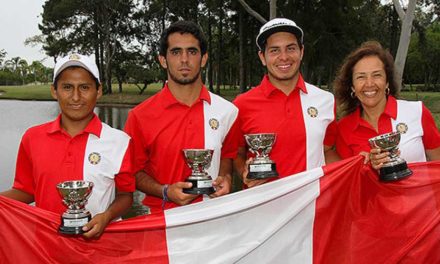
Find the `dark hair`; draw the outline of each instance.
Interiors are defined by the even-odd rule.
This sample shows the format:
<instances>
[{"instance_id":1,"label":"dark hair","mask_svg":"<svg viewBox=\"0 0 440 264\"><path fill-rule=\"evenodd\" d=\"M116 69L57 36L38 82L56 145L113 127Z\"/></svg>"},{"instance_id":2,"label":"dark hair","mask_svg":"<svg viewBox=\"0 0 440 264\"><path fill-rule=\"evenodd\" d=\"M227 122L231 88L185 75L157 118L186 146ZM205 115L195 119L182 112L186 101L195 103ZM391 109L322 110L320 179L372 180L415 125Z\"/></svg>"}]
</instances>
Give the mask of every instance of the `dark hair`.
<instances>
[{"instance_id":1,"label":"dark hair","mask_svg":"<svg viewBox=\"0 0 440 264\"><path fill-rule=\"evenodd\" d=\"M395 67L393 58L389 51L383 48L379 42L375 41L368 41L363 43L362 43L360 47L350 53L345 59L337 74L336 78L333 83L336 98L339 110L342 116L347 115L355 111L358 106L360 106L360 102L357 98L353 98L351 95L353 83L352 81L353 69L356 63L365 57L372 56L376 56L383 62L387 80L390 90L389 94L397 98L399 89L399 87L395 79Z\"/></svg>"},{"instance_id":2,"label":"dark hair","mask_svg":"<svg viewBox=\"0 0 440 264\"><path fill-rule=\"evenodd\" d=\"M100 83L96 77L90 72L86 69L82 67L78 66L69 66L61 71L56 77L53 83L55 91L57 88L57 84L60 77L66 69L72 69L80 68L85 69L88 73L94 80L96 85L96 89L98 89L100 85Z\"/></svg>"},{"instance_id":3,"label":"dark hair","mask_svg":"<svg viewBox=\"0 0 440 264\"><path fill-rule=\"evenodd\" d=\"M207 49L207 42L204 34L199 25L191 21L178 21L171 24L162 34L160 40L160 46L159 53L161 56L165 56L169 45L168 40L169 35L177 32L182 34L187 33L192 35L198 40L202 56L206 53Z\"/></svg>"}]
</instances>

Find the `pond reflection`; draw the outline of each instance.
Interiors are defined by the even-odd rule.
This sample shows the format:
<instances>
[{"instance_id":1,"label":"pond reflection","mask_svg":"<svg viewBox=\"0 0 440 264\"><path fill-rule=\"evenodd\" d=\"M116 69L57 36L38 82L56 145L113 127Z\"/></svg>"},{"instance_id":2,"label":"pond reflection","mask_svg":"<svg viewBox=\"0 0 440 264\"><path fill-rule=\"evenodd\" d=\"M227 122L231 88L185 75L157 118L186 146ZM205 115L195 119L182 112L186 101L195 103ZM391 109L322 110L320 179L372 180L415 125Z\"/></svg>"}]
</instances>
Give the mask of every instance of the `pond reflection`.
<instances>
[{"instance_id":1,"label":"pond reflection","mask_svg":"<svg viewBox=\"0 0 440 264\"><path fill-rule=\"evenodd\" d=\"M124 126L127 119L128 113L131 108L132 107L124 107L104 106L99 106L95 108L95 113L100 117L101 121L109 125L114 128L120 129L122 130Z\"/></svg>"}]
</instances>

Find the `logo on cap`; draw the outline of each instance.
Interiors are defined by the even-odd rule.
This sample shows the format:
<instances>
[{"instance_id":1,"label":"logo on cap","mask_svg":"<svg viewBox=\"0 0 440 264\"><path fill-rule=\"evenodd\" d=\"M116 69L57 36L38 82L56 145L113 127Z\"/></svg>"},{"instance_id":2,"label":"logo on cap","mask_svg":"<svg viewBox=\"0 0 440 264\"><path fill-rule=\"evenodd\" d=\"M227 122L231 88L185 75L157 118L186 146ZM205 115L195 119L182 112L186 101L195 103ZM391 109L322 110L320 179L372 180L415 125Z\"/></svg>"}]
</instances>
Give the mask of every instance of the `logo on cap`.
<instances>
[{"instance_id":1,"label":"logo on cap","mask_svg":"<svg viewBox=\"0 0 440 264\"><path fill-rule=\"evenodd\" d=\"M101 160L101 158L100 154L96 152L93 152L89 154L88 158L89 162L93 165L97 165Z\"/></svg>"},{"instance_id":2,"label":"logo on cap","mask_svg":"<svg viewBox=\"0 0 440 264\"><path fill-rule=\"evenodd\" d=\"M295 26L291 24L293 23L289 23L282 21L281 21L268 25L261 30L264 31L274 27L283 26L281 25L293 26Z\"/></svg>"},{"instance_id":3,"label":"logo on cap","mask_svg":"<svg viewBox=\"0 0 440 264\"><path fill-rule=\"evenodd\" d=\"M77 54L72 54L69 56L69 60L80 60L81 59L79 55Z\"/></svg>"}]
</instances>

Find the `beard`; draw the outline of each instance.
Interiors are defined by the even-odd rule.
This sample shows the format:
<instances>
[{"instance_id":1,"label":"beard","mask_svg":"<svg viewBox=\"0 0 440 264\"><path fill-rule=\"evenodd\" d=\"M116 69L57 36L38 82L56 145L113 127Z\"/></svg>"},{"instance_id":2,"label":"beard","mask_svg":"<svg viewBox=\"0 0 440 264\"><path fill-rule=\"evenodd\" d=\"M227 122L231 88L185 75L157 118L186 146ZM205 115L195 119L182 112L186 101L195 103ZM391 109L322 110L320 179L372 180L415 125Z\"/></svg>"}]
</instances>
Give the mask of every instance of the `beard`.
<instances>
[{"instance_id":1,"label":"beard","mask_svg":"<svg viewBox=\"0 0 440 264\"><path fill-rule=\"evenodd\" d=\"M175 82L181 85L186 85L195 83L198 79L200 75L201 69L199 69L199 71L192 77L180 77L180 78L173 74L171 71L167 70L168 76Z\"/></svg>"}]
</instances>

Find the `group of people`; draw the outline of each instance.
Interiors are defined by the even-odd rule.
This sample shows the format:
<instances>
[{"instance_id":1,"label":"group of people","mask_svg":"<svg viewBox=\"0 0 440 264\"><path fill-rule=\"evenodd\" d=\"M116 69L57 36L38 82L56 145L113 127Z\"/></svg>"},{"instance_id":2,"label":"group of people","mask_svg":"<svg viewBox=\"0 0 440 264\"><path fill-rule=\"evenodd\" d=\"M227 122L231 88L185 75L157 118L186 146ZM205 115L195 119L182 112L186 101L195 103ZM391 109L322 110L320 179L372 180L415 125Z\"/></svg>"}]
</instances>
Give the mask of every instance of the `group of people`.
<instances>
[{"instance_id":1,"label":"group of people","mask_svg":"<svg viewBox=\"0 0 440 264\"><path fill-rule=\"evenodd\" d=\"M267 72L259 85L240 95L231 103L210 92L203 84L201 72L208 59L207 42L199 26L190 21L179 21L172 24L161 34L159 61L167 73L167 81L163 89L131 110L123 132L104 125L92 111L102 93L98 68L88 57L78 54L70 54L56 62L51 94L58 101L61 112L56 120L29 129L24 135L20 144L13 187L1 195L59 213L66 210L57 194L56 184L68 180L87 180L96 183L87 206L94 218L83 227L85 238L98 238L109 222L125 213L133 202L132 193L136 188L146 194L143 202L153 213L230 193L234 168L248 188L265 183L266 179L248 180L247 175L252 158L243 135L259 133L276 133L276 141L269 155L276 164L280 178L359 154L365 155L365 163L378 170L389 158L387 153L370 147L367 139L387 132L398 131L403 135L400 144L401 156L409 162L440 159L440 135L430 111L421 103L398 100L398 85L394 78L393 56L377 42L366 42L346 58L334 82L335 95L306 82L300 72L304 49L304 31L290 19L276 18L262 26L256 40L259 51L258 55ZM192 186L184 180L192 173L182 154L182 149L214 149L213 159L208 172L213 176L214 193L208 196L184 193L184 189ZM336 116L336 104L342 115L338 122Z\"/></svg>"}]
</instances>

